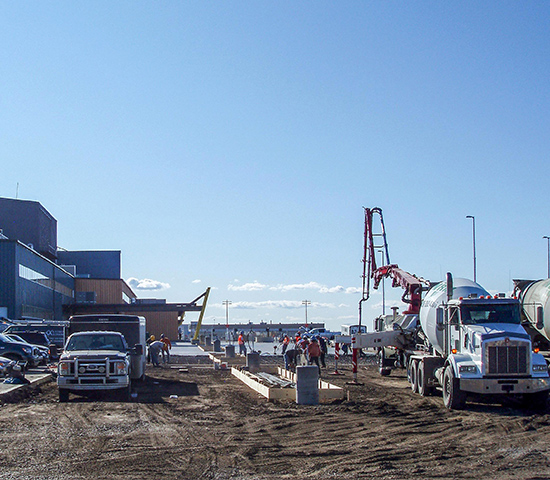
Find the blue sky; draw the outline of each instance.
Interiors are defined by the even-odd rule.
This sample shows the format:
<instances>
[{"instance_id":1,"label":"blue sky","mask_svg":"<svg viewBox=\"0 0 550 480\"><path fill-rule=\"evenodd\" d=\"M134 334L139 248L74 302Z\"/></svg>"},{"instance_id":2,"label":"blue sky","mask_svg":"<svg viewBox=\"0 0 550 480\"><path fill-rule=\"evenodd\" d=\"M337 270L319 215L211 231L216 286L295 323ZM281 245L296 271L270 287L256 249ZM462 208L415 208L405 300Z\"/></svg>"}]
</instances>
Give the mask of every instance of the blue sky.
<instances>
[{"instance_id":1,"label":"blue sky","mask_svg":"<svg viewBox=\"0 0 550 480\"><path fill-rule=\"evenodd\" d=\"M465 215L476 216L478 281L490 291L510 291L512 278L543 278L547 271L548 200L549 154L550 4L541 1L435 2L227 2L33 1L0 4L0 196L40 201L58 220L58 244L67 249L121 249L124 278L132 282L139 297L184 302L213 287L206 322L225 322L224 300L231 300L230 321L304 321L303 299L311 300L307 317L335 329L344 323L356 322L362 274L363 206L383 208L392 260L406 270L437 282L450 270L456 276L472 277L472 222ZM381 296L376 292L365 307L368 322L381 312ZM400 293L387 287L387 303L399 303Z\"/></svg>"}]
</instances>

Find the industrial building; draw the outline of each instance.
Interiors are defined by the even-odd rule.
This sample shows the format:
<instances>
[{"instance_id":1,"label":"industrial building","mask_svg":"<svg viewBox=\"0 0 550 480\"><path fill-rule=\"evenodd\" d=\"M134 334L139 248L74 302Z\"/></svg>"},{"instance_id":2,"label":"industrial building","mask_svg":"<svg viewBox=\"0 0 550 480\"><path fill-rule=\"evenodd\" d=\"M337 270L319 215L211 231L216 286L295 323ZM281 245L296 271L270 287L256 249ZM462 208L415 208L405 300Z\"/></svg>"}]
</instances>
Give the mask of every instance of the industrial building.
<instances>
[{"instance_id":1,"label":"industrial building","mask_svg":"<svg viewBox=\"0 0 550 480\"><path fill-rule=\"evenodd\" d=\"M201 311L206 304L197 304L204 294L189 303L172 304L160 299L138 299L136 295L121 277L121 252L117 250L107 251L68 251L57 248L57 221L39 202L15 199L0 198L0 317L11 319L43 319L52 320L67 319L70 315L93 313L126 313L146 316L148 333L159 335L163 333L177 339L178 327L186 311Z\"/></svg>"}]
</instances>

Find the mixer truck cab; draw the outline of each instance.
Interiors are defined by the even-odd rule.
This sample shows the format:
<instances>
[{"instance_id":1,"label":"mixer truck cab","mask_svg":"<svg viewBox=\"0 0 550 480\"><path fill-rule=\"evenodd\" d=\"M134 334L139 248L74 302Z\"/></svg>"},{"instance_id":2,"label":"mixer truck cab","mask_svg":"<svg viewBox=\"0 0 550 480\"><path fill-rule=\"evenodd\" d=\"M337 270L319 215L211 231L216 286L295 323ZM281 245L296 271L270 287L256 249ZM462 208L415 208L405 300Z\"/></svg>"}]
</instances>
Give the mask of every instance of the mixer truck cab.
<instances>
[{"instance_id":1,"label":"mixer truck cab","mask_svg":"<svg viewBox=\"0 0 550 480\"><path fill-rule=\"evenodd\" d=\"M451 278L432 288L425 297L420 312L420 323L433 355L429 355L422 352L411 355L409 359L410 378L413 390L426 394L432 386L441 386L445 405L449 408L460 408L464 405L467 393L499 395L522 395L526 402L534 407L545 405L550 387L550 382L547 364L543 356L533 351L531 339L521 324L519 300L511 298L493 297L479 285L466 279L458 279L454 286Z\"/></svg>"}]
</instances>

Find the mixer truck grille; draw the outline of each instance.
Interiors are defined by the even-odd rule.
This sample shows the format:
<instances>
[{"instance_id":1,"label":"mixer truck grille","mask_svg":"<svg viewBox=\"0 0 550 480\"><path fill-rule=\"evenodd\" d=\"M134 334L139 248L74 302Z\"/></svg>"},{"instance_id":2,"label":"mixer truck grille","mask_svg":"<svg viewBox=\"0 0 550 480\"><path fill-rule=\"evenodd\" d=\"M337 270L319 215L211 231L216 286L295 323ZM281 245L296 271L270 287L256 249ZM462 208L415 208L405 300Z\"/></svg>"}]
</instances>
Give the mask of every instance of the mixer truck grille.
<instances>
[{"instance_id":1,"label":"mixer truck grille","mask_svg":"<svg viewBox=\"0 0 550 480\"><path fill-rule=\"evenodd\" d=\"M519 345L489 345L487 348L487 368L486 373L490 375L501 374L529 374L528 355L528 345L517 344Z\"/></svg>"}]
</instances>

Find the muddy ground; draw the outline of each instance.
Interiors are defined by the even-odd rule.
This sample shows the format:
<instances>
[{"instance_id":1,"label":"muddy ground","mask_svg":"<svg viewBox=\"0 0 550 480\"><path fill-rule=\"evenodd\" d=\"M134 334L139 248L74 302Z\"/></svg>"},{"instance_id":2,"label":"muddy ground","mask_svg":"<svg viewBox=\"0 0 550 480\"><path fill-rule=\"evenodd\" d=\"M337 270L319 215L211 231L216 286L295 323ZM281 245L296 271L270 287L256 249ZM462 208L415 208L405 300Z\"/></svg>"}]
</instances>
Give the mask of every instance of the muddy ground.
<instances>
[{"instance_id":1,"label":"muddy ground","mask_svg":"<svg viewBox=\"0 0 550 480\"><path fill-rule=\"evenodd\" d=\"M364 385L345 385L353 378L349 367L340 370L345 374L328 380L346 388L345 400L311 407L287 403L270 403L226 372L217 371L208 365L189 365L187 373L178 368L149 369L146 382L136 387L137 399L127 403L101 398L72 397L69 403L59 403L54 382L34 388L27 396L21 395L0 407L0 479L110 480L115 479L346 479L369 478L405 479L550 479L550 411L541 413L525 410L514 404L505 405L469 403L466 411L450 412L443 407L440 396L424 398L411 393L403 373L396 373L388 378L380 378L374 365L362 364L357 378Z\"/></svg>"}]
</instances>

